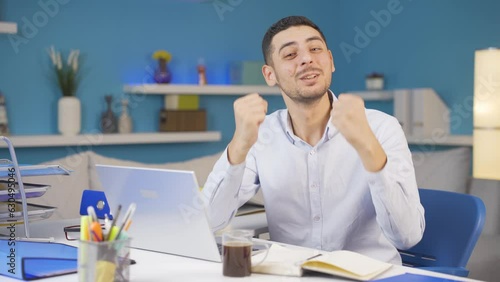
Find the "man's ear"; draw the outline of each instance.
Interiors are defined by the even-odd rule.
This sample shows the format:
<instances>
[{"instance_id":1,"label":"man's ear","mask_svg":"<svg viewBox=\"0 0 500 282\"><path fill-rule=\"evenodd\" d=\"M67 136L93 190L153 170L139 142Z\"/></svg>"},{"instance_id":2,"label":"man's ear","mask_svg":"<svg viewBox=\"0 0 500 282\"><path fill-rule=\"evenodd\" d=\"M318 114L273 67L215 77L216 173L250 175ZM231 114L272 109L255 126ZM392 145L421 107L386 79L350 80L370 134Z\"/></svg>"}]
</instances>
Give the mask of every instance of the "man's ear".
<instances>
[{"instance_id":1,"label":"man's ear","mask_svg":"<svg viewBox=\"0 0 500 282\"><path fill-rule=\"evenodd\" d=\"M267 65L263 65L262 70L262 72L268 86L274 86L277 84L276 77L274 71L274 70L271 66Z\"/></svg>"},{"instance_id":2,"label":"man's ear","mask_svg":"<svg viewBox=\"0 0 500 282\"><path fill-rule=\"evenodd\" d=\"M331 50L328 50L331 58L332 66L332 73L335 72L334 58L333 57Z\"/></svg>"}]
</instances>

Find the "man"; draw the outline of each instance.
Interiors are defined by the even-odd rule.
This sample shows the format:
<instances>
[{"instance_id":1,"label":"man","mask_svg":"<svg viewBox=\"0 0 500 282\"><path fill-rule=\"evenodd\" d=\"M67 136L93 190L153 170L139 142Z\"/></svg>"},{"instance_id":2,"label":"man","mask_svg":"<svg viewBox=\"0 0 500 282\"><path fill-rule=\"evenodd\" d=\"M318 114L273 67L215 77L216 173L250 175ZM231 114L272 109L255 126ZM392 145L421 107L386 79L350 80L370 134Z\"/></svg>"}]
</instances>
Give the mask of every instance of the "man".
<instances>
[{"instance_id":1,"label":"man","mask_svg":"<svg viewBox=\"0 0 500 282\"><path fill-rule=\"evenodd\" d=\"M269 28L263 39L262 48L266 64L261 68L268 86L279 86L287 109L267 115L267 103L259 94L253 93L237 99L234 104L236 128L232 139L224 153L215 165L202 192L209 201L208 212L212 227L217 230L227 225L238 208L261 189L264 197L268 224L271 240L330 251L343 249L358 252L386 262L401 264L401 259L396 248L407 249L419 242L425 228L424 211L420 203L411 156L403 131L395 118L378 111L365 109L362 98L348 94L339 95L338 100L329 89L334 68L333 56L320 29L306 17L292 16L280 20Z\"/></svg>"}]
</instances>

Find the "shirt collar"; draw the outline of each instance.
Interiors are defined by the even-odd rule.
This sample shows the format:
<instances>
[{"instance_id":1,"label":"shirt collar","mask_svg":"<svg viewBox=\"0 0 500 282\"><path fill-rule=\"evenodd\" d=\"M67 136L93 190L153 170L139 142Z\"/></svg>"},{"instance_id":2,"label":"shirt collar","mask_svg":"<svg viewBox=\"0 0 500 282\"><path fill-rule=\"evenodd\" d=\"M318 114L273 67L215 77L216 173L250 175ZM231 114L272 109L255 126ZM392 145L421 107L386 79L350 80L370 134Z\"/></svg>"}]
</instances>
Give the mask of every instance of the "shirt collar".
<instances>
[{"instance_id":1,"label":"shirt collar","mask_svg":"<svg viewBox=\"0 0 500 282\"><path fill-rule=\"evenodd\" d=\"M286 133L287 137L292 144L295 144L295 142L300 140L293 132L291 120L291 119L287 109L285 112L284 110L284 114L282 117L282 121L285 126ZM331 116L325 130L324 138L324 141L330 140L337 133L337 129L335 128L331 122ZM327 90L329 98L331 104L332 103L338 100L334 93L329 89Z\"/></svg>"},{"instance_id":2,"label":"shirt collar","mask_svg":"<svg viewBox=\"0 0 500 282\"><path fill-rule=\"evenodd\" d=\"M337 134L338 130L333 125L331 121L331 115L330 117L325 130L324 140L325 142L331 139ZM330 90L328 90L328 93L331 104L332 103L336 102L338 100L334 93Z\"/></svg>"}]
</instances>

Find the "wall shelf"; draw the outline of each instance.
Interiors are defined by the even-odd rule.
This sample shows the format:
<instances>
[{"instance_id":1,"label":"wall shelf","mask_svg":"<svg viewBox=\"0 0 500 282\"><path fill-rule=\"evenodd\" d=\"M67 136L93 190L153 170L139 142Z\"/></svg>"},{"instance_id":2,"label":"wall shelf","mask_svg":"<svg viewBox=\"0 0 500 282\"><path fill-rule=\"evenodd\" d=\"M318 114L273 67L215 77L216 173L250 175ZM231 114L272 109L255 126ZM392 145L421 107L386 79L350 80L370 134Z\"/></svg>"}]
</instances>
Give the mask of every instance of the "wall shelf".
<instances>
[{"instance_id":1,"label":"wall shelf","mask_svg":"<svg viewBox=\"0 0 500 282\"><path fill-rule=\"evenodd\" d=\"M208 95L244 95L255 92L264 95L281 95L279 89L276 87L270 87L263 85L202 85L180 84L143 84L139 85L124 85L124 92L135 94L170 94L187 95L191 94Z\"/></svg>"},{"instance_id":2,"label":"wall shelf","mask_svg":"<svg viewBox=\"0 0 500 282\"><path fill-rule=\"evenodd\" d=\"M386 90L369 90L365 91L352 91L348 92L348 93L360 96L366 101L389 101L394 99L394 91Z\"/></svg>"},{"instance_id":3,"label":"wall shelf","mask_svg":"<svg viewBox=\"0 0 500 282\"><path fill-rule=\"evenodd\" d=\"M32 135L8 136L12 143L17 148L42 147L75 146L90 146L113 145L140 144L184 143L189 142L215 142L221 140L221 133L216 131L204 131L202 132L179 132L157 133L142 133L120 134L86 134L73 136L51 135ZM6 144L0 144L0 148L7 148Z\"/></svg>"},{"instance_id":4,"label":"wall shelf","mask_svg":"<svg viewBox=\"0 0 500 282\"><path fill-rule=\"evenodd\" d=\"M0 35L1 33L16 34L17 32L17 23L7 22L0 22Z\"/></svg>"},{"instance_id":5,"label":"wall shelf","mask_svg":"<svg viewBox=\"0 0 500 282\"><path fill-rule=\"evenodd\" d=\"M216 142L221 140L221 133L216 131L208 131L204 132L183 132L161 133L143 133L121 134L86 134L74 136L50 135L32 135L8 136L16 148L72 146L91 146L114 145L141 144L154 144L175 143L198 142ZM426 137L406 136L409 145L433 145L456 146L472 146L472 135L450 135L437 138ZM0 148L6 148L6 144L0 144Z\"/></svg>"},{"instance_id":6,"label":"wall shelf","mask_svg":"<svg viewBox=\"0 0 500 282\"><path fill-rule=\"evenodd\" d=\"M473 136L469 135L446 135L448 136L443 136L435 138L430 137L426 137L406 136L409 145L432 145L455 146L473 146Z\"/></svg>"},{"instance_id":7,"label":"wall shelf","mask_svg":"<svg viewBox=\"0 0 500 282\"><path fill-rule=\"evenodd\" d=\"M140 84L134 85L124 85L124 92L132 94L169 95L190 95L194 94L201 95L245 95L251 93L258 93L262 95L281 95L279 88L262 85L206 85L184 84ZM394 92L387 90L382 90L378 91L360 91L348 92L360 96L366 101L392 100L394 97Z\"/></svg>"}]
</instances>

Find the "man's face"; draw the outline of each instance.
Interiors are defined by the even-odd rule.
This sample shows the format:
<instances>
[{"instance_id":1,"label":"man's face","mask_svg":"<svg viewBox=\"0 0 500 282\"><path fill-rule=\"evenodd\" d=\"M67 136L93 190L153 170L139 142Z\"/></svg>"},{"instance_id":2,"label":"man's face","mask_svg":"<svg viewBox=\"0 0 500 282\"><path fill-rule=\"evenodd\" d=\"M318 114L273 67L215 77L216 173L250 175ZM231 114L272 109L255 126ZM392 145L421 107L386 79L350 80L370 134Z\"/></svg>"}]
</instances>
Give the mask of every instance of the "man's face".
<instances>
[{"instance_id":1,"label":"man's face","mask_svg":"<svg viewBox=\"0 0 500 282\"><path fill-rule=\"evenodd\" d=\"M289 98L296 102L308 104L320 99L327 91L330 86L332 73L334 70L333 57L318 31L308 26L294 26L280 32L274 36L271 43L272 47L271 62L270 66L264 66L263 71L265 77L268 84L272 86L276 84L280 87Z\"/></svg>"}]
</instances>

